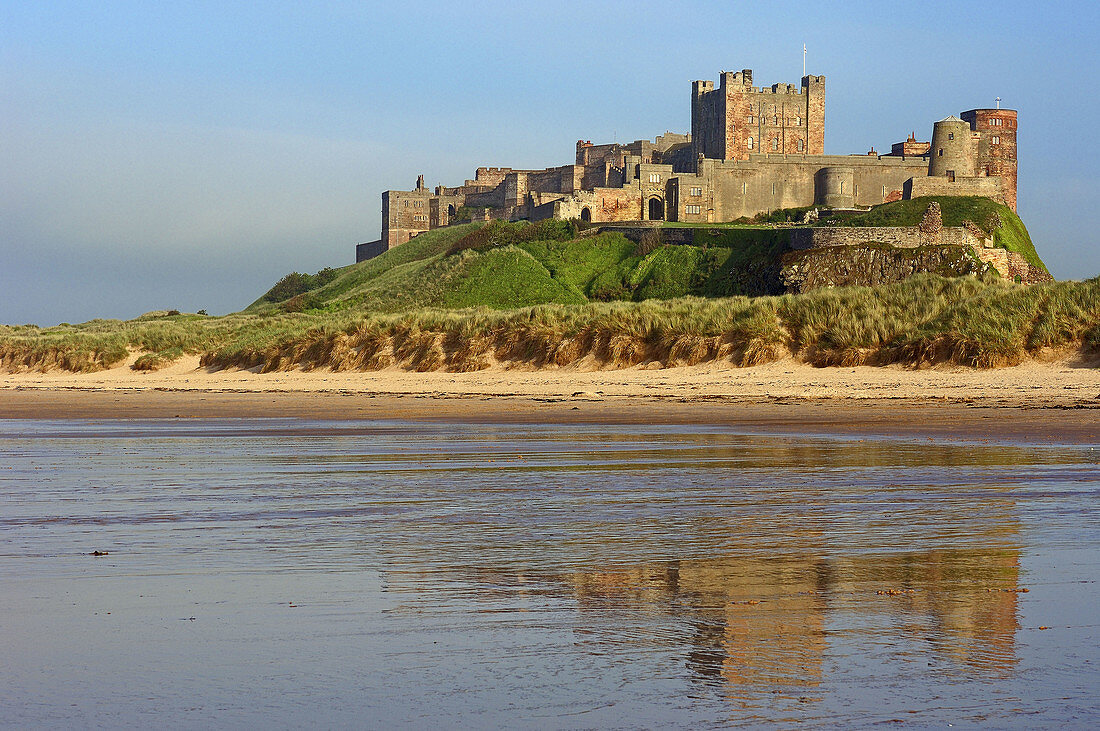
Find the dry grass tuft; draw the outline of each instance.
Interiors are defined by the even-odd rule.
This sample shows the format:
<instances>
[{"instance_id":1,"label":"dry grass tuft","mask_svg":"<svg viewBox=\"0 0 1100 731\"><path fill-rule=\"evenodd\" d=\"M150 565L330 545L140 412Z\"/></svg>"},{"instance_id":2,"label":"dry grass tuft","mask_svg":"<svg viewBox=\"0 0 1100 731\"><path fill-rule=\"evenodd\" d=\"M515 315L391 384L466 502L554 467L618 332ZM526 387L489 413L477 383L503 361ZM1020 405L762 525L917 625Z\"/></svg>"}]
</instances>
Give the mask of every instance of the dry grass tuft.
<instances>
[{"instance_id":1,"label":"dry grass tuft","mask_svg":"<svg viewBox=\"0 0 1100 731\"><path fill-rule=\"evenodd\" d=\"M219 318L181 315L124 322L102 321L48 328L0 326L0 367L8 371L41 370L93 371L113 367L134 351L145 353L135 368L157 368L187 353L198 354L203 367L258 369L267 372L325 367L343 371L376 370L395 366L412 370L474 371L498 362L535 367L565 367L575 365L620 368L655 362L667 365L691 365L723 359L740 366L759 365L791 356L822 366L953 363L982 369L1010 365L1044 351L1100 351L1100 279L1021 286L994 279L947 279L927 275L876 288L841 288L777 297L696 298L540 306L511 310L470 309L458 310L426 309L394 314L349 311L245 314Z\"/></svg>"}]
</instances>

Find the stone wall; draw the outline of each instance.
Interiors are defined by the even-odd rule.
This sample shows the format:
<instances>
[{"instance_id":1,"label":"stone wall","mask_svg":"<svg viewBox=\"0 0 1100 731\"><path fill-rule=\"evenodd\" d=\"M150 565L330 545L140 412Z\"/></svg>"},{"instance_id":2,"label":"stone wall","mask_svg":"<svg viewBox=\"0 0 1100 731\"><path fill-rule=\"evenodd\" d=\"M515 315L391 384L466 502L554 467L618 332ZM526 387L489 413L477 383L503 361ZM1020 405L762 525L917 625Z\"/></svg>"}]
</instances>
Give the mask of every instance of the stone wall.
<instances>
[{"instance_id":1,"label":"stone wall","mask_svg":"<svg viewBox=\"0 0 1100 731\"><path fill-rule=\"evenodd\" d=\"M563 200L547 204L552 207L554 217L564 219L576 218L581 220L584 209L588 209L590 222L636 221L643 219L639 190L635 188L597 188L591 191L578 191Z\"/></svg>"},{"instance_id":2,"label":"stone wall","mask_svg":"<svg viewBox=\"0 0 1100 731\"><path fill-rule=\"evenodd\" d=\"M743 161L701 161L700 176L705 179L704 187L713 189L714 221L731 221L743 216L750 217L764 211L806 206L822 203L820 172L826 168L844 171L852 186L846 192L853 205L866 206L881 204L897 194L909 179L926 174L927 162L924 158L903 158L886 156L794 155L754 155ZM688 184L681 175L681 190Z\"/></svg>"},{"instance_id":3,"label":"stone wall","mask_svg":"<svg viewBox=\"0 0 1100 731\"><path fill-rule=\"evenodd\" d=\"M982 261L992 265L1002 277L1027 284L1035 284L1044 282L1053 281L1053 277L1046 271L1038 267L1033 267L1019 254L998 248L979 248L974 251Z\"/></svg>"},{"instance_id":4,"label":"stone wall","mask_svg":"<svg viewBox=\"0 0 1100 731\"><path fill-rule=\"evenodd\" d=\"M429 190L420 190L408 191L387 191L382 194L382 239L389 248L405 243L413 236L431 228L431 211L430 200L432 196Z\"/></svg>"},{"instance_id":5,"label":"stone wall","mask_svg":"<svg viewBox=\"0 0 1100 731\"><path fill-rule=\"evenodd\" d=\"M1001 203L1006 203L1001 179L997 177L958 177L953 181L945 177L916 176L905 186L904 193L906 198L915 198L925 196L974 196L987 197Z\"/></svg>"},{"instance_id":6,"label":"stone wall","mask_svg":"<svg viewBox=\"0 0 1100 731\"><path fill-rule=\"evenodd\" d=\"M791 230L791 248L797 250L842 246L859 246L871 244L885 244L900 248L912 248L931 245L947 245L968 246L978 249L983 248L982 241L964 227L945 227L935 236L922 233L918 227L856 227L824 226L816 228L799 228Z\"/></svg>"},{"instance_id":7,"label":"stone wall","mask_svg":"<svg viewBox=\"0 0 1100 731\"><path fill-rule=\"evenodd\" d=\"M357 244L356 249L356 263L364 261L379 255L384 252L389 248L384 241L380 239L375 241Z\"/></svg>"}]
</instances>

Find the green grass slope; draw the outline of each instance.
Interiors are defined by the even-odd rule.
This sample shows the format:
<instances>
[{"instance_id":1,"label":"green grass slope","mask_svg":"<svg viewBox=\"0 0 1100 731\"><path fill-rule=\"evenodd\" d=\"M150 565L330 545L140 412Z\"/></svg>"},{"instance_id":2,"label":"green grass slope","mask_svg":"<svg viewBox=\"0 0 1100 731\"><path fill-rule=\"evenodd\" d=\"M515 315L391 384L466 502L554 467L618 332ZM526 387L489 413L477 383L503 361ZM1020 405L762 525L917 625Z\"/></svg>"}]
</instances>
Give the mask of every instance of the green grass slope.
<instances>
[{"instance_id":1,"label":"green grass slope","mask_svg":"<svg viewBox=\"0 0 1100 731\"><path fill-rule=\"evenodd\" d=\"M576 304L592 301L635 301L691 296L776 295L783 290L778 278L780 256L786 249L787 233L766 228L697 229L694 245L663 245L658 241L635 243L616 231L582 236L570 223L545 220L536 224L496 222L464 225L429 231L371 260L339 269L326 269L314 275L291 273L246 309L250 313L359 310L396 312L425 307L486 307L504 309L549 303Z\"/></svg>"}]
</instances>

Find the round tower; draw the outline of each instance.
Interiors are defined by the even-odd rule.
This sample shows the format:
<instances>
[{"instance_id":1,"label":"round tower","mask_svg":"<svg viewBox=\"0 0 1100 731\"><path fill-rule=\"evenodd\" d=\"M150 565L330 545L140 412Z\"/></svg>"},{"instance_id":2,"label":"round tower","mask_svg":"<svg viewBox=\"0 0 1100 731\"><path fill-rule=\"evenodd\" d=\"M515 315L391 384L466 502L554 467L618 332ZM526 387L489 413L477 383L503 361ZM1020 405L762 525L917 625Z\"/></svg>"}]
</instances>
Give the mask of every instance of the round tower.
<instances>
[{"instance_id":1,"label":"round tower","mask_svg":"<svg viewBox=\"0 0 1100 731\"><path fill-rule=\"evenodd\" d=\"M969 123L953 115L948 118L935 122L930 149L929 176L934 177L952 176L971 177L975 175L976 161L976 152Z\"/></svg>"},{"instance_id":2,"label":"round tower","mask_svg":"<svg viewBox=\"0 0 1100 731\"><path fill-rule=\"evenodd\" d=\"M849 167L829 166L819 170L815 176L815 182L816 202L830 208L853 208L855 204L855 194L854 169Z\"/></svg>"}]
</instances>

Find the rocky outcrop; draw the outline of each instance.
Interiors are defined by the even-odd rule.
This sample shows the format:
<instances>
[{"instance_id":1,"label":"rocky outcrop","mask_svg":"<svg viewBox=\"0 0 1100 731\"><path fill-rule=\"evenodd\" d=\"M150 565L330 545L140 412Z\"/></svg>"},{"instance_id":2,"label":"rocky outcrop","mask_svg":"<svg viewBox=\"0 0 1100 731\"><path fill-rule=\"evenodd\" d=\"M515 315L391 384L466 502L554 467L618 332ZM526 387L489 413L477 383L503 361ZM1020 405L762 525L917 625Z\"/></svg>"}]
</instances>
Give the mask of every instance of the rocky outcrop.
<instances>
[{"instance_id":1,"label":"rocky outcrop","mask_svg":"<svg viewBox=\"0 0 1100 731\"><path fill-rule=\"evenodd\" d=\"M780 278L789 292L803 292L822 287L849 286L870 286L897 282L919 273L931 273L949 277L983 273L993 269L993 265L980 260L970 246L940 245L900 248L879 243L856 246L833 246L788 252L783 258Z\"/></svg>"}]
</instances>

